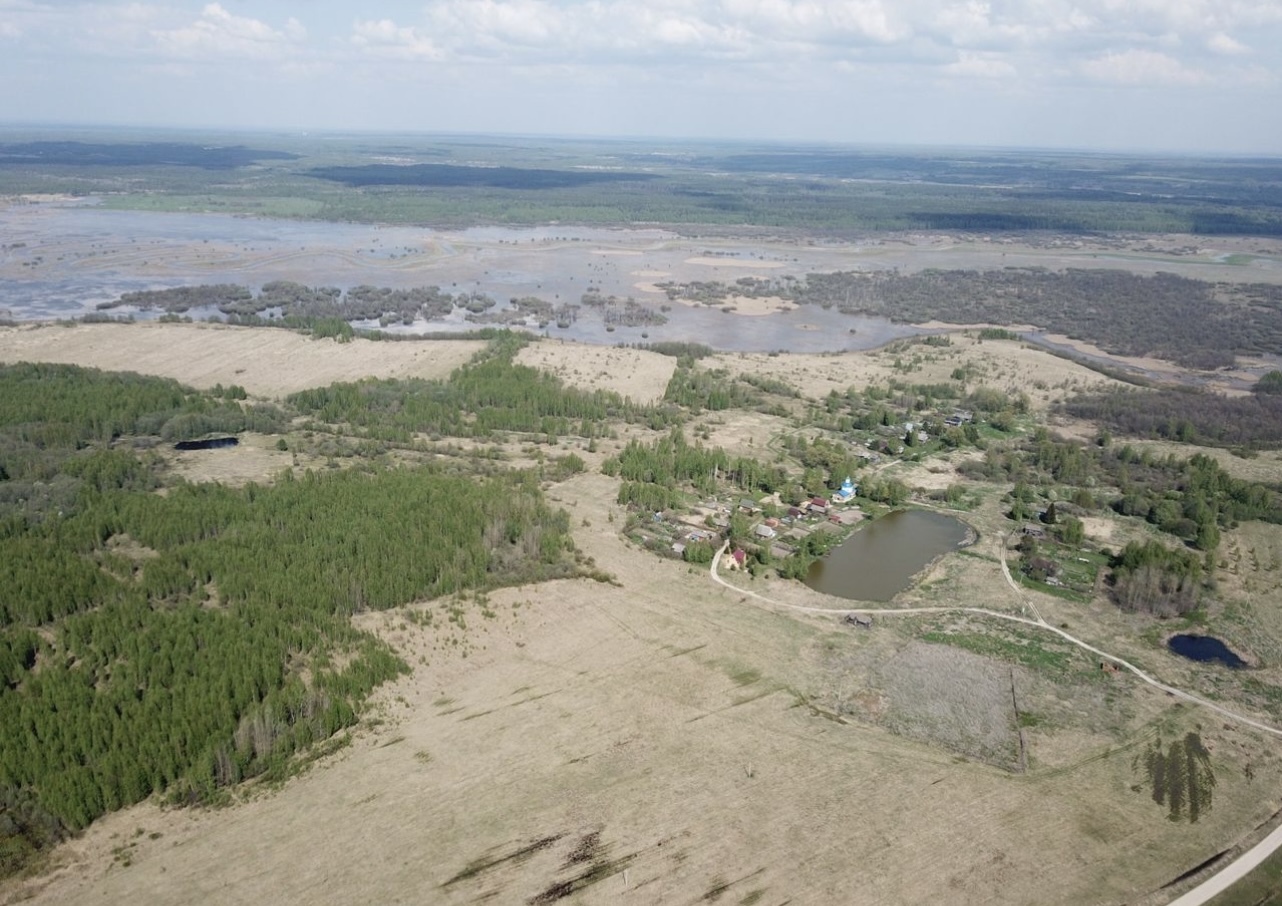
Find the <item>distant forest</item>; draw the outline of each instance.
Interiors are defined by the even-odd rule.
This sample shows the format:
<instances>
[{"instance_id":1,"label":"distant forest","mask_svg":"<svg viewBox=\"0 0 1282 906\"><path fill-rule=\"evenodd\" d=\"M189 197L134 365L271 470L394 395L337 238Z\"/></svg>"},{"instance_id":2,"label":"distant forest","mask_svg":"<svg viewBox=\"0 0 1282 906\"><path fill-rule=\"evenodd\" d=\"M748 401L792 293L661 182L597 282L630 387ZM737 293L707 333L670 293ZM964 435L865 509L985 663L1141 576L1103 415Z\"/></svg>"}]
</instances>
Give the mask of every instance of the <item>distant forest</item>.
<instances>
[{"instance_id":1,"label":"distant forest","mask_svg":"<svg viewBox=\"0 0 1282 906\"><path fill-rule=\"evenodd\" d=\"M29 167L47 165L62 167L156 167L181 166L223 171L245 167L259 161L270 160L285 161L297 159L298 155L283 151L248 148L240 145L212 146L175 142L91 143L72 141L34 141L15 143L0 143L0 167Z\"/></svg>"},{"instance_id":2,"label":"distant forest","mask_svg":"<svg viewBox=\"0 0 1282 906\"><path fill-rule=\"evenodd\" d=\"M909 150L893 154L854 147L805 145L540 138L537 142L514 139L356 136L212 136L204 143L176 140L173 133L121 133L124 139L112 142L100 133L61 140L9 130L16 140L0 144L0 194L51 192L100 195L112 206L153 210L214 210L330 220L451 225L563 223L745 226L825 232L920 230L1082 233L1116 231L1282 236L1282 162L1270 159L1173 158L1091 153Z\"/></svg>"},{"instance_id":3,"label":"distant forest","mask_svg":"<svg viewBox=\"0 0 1282 906\"><path fill-rule=\"evenodd\" d=\"M559 189L594 185L609 182L630 181L643 182L657 178L653 174L641 173L560 170L532 168L463 166L444 164L390 165L374 164L357 167L325 167L307 171L307 175L343 183L350 186L484 187L529 190Z\"/></svg>"}]
</instances>

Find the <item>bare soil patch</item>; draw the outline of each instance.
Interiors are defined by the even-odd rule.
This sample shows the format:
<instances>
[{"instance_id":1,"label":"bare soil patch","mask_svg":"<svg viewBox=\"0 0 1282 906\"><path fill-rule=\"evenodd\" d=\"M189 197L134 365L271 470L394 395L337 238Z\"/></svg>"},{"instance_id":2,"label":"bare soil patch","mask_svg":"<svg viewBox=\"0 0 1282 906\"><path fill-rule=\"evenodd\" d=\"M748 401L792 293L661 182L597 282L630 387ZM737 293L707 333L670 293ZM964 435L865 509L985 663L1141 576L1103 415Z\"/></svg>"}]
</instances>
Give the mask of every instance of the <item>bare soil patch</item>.
<instances>
[{"instance_id":1,"label":"bare soil patch","mask_svg":"<svg viewBox=\"0 0 1282 906\"><path fill-rule=\"evenodd\" d=\"M932 457L923 463L900 462L894 463L885 469L886 473L902 481L911 488L929 491L944 490L964 479L957 473L957 469L963 462L982 458L984 454L979 450L970 449L955 451L945 456Z\"/></svg>"},{"instance_id":2,"label":"bare soil patch","mask_svg":"<svg viewBox=\"0 0 1282 906\"><path fill-rule=\"evenodd\" d=\"M132 371L172 378L199 389L237 384L256 396L281 397L298 390L369 377L443 378L485 346L481 341L451 341L395 342L356 340L343 344L330 339L312 339L288 330L243 328L212 324L139 323L135 324L82 324L70 327L46 324L0 329L0 362L35 361L67 363L118 371Z\"/></svg>"}]
</instances>

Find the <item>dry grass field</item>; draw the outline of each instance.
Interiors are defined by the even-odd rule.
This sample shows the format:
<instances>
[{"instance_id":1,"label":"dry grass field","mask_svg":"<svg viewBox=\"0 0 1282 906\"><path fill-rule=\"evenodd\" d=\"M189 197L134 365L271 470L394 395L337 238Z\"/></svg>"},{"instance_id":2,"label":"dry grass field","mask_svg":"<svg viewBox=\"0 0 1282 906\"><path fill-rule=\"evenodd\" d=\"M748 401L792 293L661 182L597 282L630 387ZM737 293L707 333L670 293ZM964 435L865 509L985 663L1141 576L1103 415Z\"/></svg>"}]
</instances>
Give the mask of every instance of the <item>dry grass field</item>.
<instances>
[{"instance_id":1,"label":"dry grass field","mask_svg":"<svg viewBox=\"0 0 1282 906\"><path fill-rule=\"evenodd\" d=\"M844 394L851 386L860 389L869 384L882 384L895 379L911 384L947 383L957 368L968 371L967 387L989 386L1010 394L1027 393L1033 406L1041 410L1075 392L1104 389L1119 383L1083 366L1017 341L986 341L960 333L952 333L950 346L936 347L898 342L884 348L858 354L779 355L754 353L721 354L702 361L708 367L724 367L737 374L754 374L782 380L809 398L821 399L834 390Z\"/></svg>"},{"instance_id":2,"label":"dry grass field","mask_svg":"<svg viewBox=\"0 0 1282 906\"><path fill-rule=\"evenodd\" d=\"M643 405L661 400L676 366L676 358L638 349L602 347L562 341L544 340L532 343L521 350L516 362L553 373L567 384L587 391L602 390L612 391Z\"/></svg>"},{"instance_id":3,"label":"dry grass field","mask_svg":"<svg viewBox=\"0 0 1282 906\"><path fill-rule=\"evenodd\" d=\"M804 614L760 602L745 590L783 604L839 610L843 604L796 583L734 575L741 591L713 585L705 569L659 559L621 539L616 481L588 471L548 491L570 513L577 546L616 582L562 581L360 615L358 624L387 638L414 670L380 690L350 746L277 789L251 789L231 808L183 811L148 802L108 816L56 851L48 874L0 885L0 902L49 904L436 903L1007 904L1162 903L1162 886L1243 838L1282 807L1282 758L1275 741L1176 702L1126 675L1102 676L1094 659L1049 637L958 614L879 618L871 631L845 628L837 614ZM240 383L262 396L364 374L439 373L456 344L312 342L283 332L111 325L0 331L0 358L70 361L166 374L190 383ZM976 547L939 558L893 606L976 606L1020 614L1024 606L999 571L999 490L986 488L982 504L965 517L980 533ZM1195 824L1170 821L1144 788L1138 760L1152 741L1199 731L1217 772L1214 807ZM1104 378L1012 343L955 342L953 348L911 350L948 356L906 377L923 383L972 362L997 386L1047 381L1030 392L1041 407L1063 388ZM1194 673L1154 647L1139 620L1109 606L1035 595L1046 618L1181 683ZM839 356L719 357L727 367L760 369L816 396L896 374L891 353ZM540 343L522 355L579 386L604 386L631 367L653 394L669 360L617 349L587 360ZM1238 564L1242 609L1279 590L1282 530L1232 532L1225 545ZM743 449L763 450L783 422L753 414L718 426ZM230 375L159 350L189 342L191 350L224 343ZM189 477L225 480L235 469L212 458L185 466ZM270 470L276 451L249 444L256 468ZM1122 534L1102 516L1086 527L1092 536ZM968 644L940 644L949 633Z\"/></svg>"},{"instance_id":4,"label":"dry grass field","mask_svg":"<svg viewBox=\"0 0 1282 906\"><path fill-rule=\"evenodd\" d=\"M237 384L256 396L281 397L306 388L369 377L408 377L443 378L485 345L479 341L435 341L428 343L315 340L287 330L241 328L215 324L142 323L138 324L81 324L73 326L45 324L17 327L0 327L0 362L34 361L78 364L107 370L132 371L172 378L199 389Z\"/></svg>"},{"instance_id":5,"label":"dry grass field","mask_svg":"<svg viewBox=\"0 0 1282 906\"><path fill-rule=\"evenodd\" d=\"M239 444L234 447L195 451L166 450L164 454L171 469L189 482L217 482L230 486L240 486L250 482L264 484L283 471L291 468L298 457L294 454L276 449L276 439L265 435L247 433L239 436Z\"/></svg>"}]
</instances>

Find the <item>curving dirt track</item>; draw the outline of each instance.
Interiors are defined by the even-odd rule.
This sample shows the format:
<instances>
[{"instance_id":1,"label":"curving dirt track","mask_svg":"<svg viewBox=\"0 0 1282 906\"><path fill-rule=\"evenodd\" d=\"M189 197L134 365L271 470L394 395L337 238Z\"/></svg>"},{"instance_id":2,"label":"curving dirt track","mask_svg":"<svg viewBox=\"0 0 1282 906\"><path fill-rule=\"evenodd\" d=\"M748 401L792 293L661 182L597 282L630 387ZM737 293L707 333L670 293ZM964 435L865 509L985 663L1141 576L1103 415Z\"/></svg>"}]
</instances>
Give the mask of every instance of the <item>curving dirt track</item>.
<instances>
[{"instance_id":1,"label":"curving dirt track","mask_svg":"<svg viewBox=\"0 0 1282 906\"><path fill-rule=\"evenodd\" d=\"M715 583L769 605L807 613L828 614L860 613L890 616L929 613L970 613L1036 627L1055 634L1091 653L1111 661L1133 674L1145 683L1166 693L1213 711L1223 717L1282 738L1282 730L1229 710L1185 691L1158 681L1126 660L1089 644L1046 622L1012 577L1005 556L1005 537L1000 535L997 540L998 556L1003 576L1022 604L1034 613L1036 618L1032 619L980 608L961 607L889 608L816 608L775 602L754 592L734 586L721 578L718 572L719 563L729 545L728 541L718 550L710 567L710 576ZM1279 827L1216 874L1171 902L1168 906L1202 906L1255 868L1276 851L1282 848L1282 827Z\"/></svg>"}]
</instances>

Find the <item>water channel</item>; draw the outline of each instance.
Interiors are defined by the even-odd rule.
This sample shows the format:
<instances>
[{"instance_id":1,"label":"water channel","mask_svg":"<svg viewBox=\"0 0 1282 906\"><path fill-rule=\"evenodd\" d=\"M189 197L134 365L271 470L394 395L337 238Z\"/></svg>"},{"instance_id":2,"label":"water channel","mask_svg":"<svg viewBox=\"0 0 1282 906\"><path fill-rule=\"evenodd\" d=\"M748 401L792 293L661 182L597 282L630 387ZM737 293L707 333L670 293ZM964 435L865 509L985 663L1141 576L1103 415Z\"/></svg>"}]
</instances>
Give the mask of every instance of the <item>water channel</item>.
<instances>
[{"instance_id":1,"label":"water channel","mask_svg":"<svg viewBox=\"0 0 1282 906\"><path fill-rule=\"evenodd\" d=\"M900 510L874 520L813 564L805 580L808 586L825 594L862 601L886 602L910 586L913 577L937 557L964 545L973 535L973 530L953 516L922 510Z\"/></svg>"}]
</instances>

